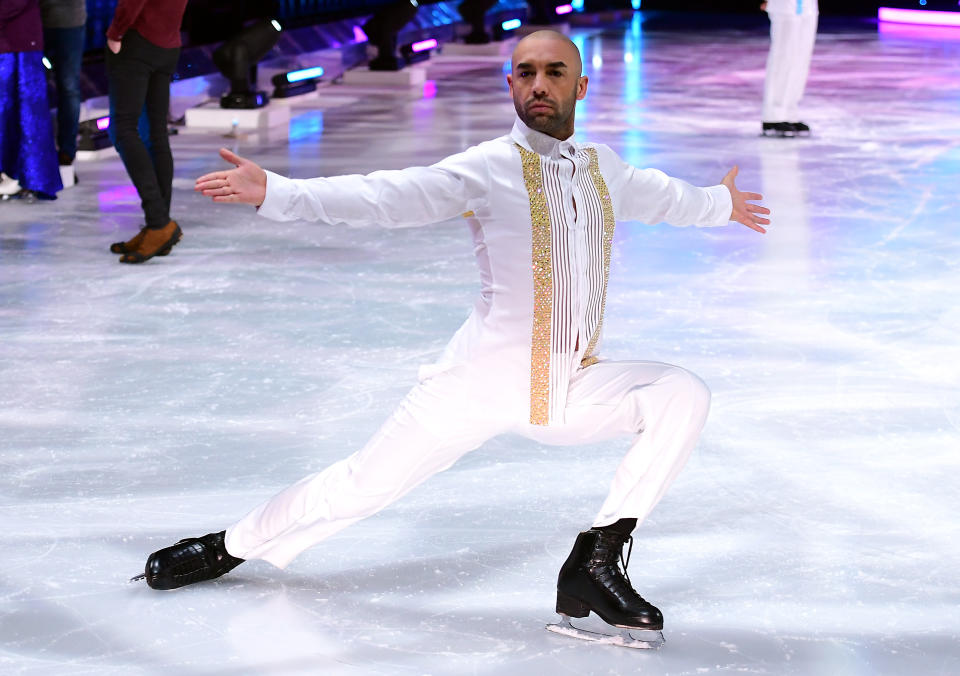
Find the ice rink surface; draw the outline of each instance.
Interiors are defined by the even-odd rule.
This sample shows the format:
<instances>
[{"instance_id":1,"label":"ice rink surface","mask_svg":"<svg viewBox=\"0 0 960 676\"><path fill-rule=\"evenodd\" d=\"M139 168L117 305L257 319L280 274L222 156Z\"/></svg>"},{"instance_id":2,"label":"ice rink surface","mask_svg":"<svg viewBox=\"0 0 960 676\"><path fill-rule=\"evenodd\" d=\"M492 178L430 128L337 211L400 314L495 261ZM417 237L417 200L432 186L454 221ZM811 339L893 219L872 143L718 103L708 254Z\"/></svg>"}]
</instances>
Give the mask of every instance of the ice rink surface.
<instances>
[{"instance_id":1,"label":"ice rink surface","mask_svg":"<svg viewBox=\"0 0 960 676\"><path fill-rule=\"evenodd\" d=\"M177 168L172 212L186 234L171 256L136 266L119 265L107 245L133 235L143 222L138 200L117 158L78 164L80 183L50 203L0 205L0 673L213 676L232 674L955 674L960 672L960 491L960 123L960 37L866 28L820 32L804 106L811 139L761 138L759 112L768 37L761 30L653 28L635 22L575 31L591 89L578 111L578 138L608 143L629 161L708 186L738 163L741 189L762 191L775 221L765 237L738 225L706 230L619 224L605 325L605 357L673 362L698 373L713 389L713 408L701 443L678 482L636 534L630 579L666 615L666 647L654 653L588 644L543 631L553 614L556 574L578 531L589 526L627 443L556 449L509 437L497 438L381 513L308 550L284 572L254 560L218 581L163 594L128 582L152 551L185 537L223 529L275 491L360 447L466 317L478 285L469 236L462 220L405 230L351 229L262 221L248 208L214 205L191 192L194 177L222 166L215 152L223 144L278 172L302 178L426 164L509 130L514 116L499 61L437 58L423 92L327 90L344 105L297 112L286 135L182 134L172 139Z\"/></svg>"}]
</instances>

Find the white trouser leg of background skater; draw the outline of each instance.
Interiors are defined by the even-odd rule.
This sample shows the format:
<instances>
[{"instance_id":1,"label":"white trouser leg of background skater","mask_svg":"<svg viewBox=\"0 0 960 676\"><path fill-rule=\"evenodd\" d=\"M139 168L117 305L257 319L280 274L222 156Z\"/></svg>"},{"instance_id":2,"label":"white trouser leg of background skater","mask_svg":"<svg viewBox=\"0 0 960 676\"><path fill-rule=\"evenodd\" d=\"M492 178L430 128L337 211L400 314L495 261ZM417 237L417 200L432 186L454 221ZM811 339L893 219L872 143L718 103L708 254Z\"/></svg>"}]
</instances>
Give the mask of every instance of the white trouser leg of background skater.
<instances>
[{"instance_id":1,"label":"white trouser leg of background skater","mask_svg":"<svg viewBox=\"0 0 960 676\"><path fill-rule=\"evenodd\" d=\"M799 104L805 89L817 32L818 14L795 14L772 12L768 15L771 23L771 45L766 68L762 117L762 122L800 122Z\"/></svg>"}]
</instances>

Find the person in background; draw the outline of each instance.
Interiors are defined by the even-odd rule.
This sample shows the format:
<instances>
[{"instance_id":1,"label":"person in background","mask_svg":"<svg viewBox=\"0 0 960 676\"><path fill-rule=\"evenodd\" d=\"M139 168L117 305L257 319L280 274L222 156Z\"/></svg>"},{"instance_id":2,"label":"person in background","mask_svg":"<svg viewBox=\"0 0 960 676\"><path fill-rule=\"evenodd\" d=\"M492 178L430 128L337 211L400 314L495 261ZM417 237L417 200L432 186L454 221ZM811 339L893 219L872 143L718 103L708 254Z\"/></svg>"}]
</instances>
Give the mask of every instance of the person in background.
<instances>
[{"instance_id":1,"label":"person in background","mask_svg":"<svg viewBox=\"0 0 960 676\"><path fill-rule=\"evenodd\" d=\"M770 20L770 49L767 61L762 116L762 135L788 136L809 135L810 127L799 119L798 107L806 86L818 25L818 0L768 0L760 5L761 10L766 11Z\"/></svg>"},{"instance_id":2,"label":"person in background","mask_svg":"<svg viewBox=\"0 0 960 676\"><path fill-rule=\"evenodd\" d=\"M81 103L80 76L85 42L86 0L39 0L43 27L44 53L52 65L57 94L57 124L56 141L61 177L65 188L74 185L76 181L73 165L77 150L77 135Z\"/></svg>"},{"instance_id":3,"label":"person in background","mask_svg":"<svg viewBox=\"0 0 960 676\"><path fill-rule=\"evenodd\" d=\"M40 9L36 0L1 0L0 5L0 194L1 198L55 199L56 194L63 186L59 173L45 85L46 81L43 63L43 39Z\"/></svg>"},{"instance_id":4,"label":"person in background","mask_svg":"<svg viewBox=\"0 0 960 676\"><path fill-rule=\"evenodd\" d=\"M106 58L111 112L116 146L125 167L140 196L146 224L131 240L111 244L111 252L121 254L120 263L141 263L159 255L167 255L182 237L181 227L170 216L173 174L173 159L169 143L167 122L171 80L177 65L180 49L180 27L187 0L119 0L107 36ZM138 131L138 120L145 110L149 126L149 149Z\"/></svg>"}]
</instances>

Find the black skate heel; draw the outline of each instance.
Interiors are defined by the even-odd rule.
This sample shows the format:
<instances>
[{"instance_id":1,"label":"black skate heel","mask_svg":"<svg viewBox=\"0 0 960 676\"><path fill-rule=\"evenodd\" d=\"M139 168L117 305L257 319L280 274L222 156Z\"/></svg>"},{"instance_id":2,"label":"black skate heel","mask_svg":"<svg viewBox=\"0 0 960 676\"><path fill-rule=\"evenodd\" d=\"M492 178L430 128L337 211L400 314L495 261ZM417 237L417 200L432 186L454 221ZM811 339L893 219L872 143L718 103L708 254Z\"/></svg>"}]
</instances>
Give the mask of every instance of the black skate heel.
<instances>
[{"instance_id":1,"label":"black skate heel","mask_svg":"<svg viewBox=\"0 0 960 676\"><path fill-rule=\"evenodd\" d=\"M590 612L590 606L581 601L558 591L557 597L556 608L556 613L569 617L580 618L587 617Z\"/></svg>"}]
</instances>

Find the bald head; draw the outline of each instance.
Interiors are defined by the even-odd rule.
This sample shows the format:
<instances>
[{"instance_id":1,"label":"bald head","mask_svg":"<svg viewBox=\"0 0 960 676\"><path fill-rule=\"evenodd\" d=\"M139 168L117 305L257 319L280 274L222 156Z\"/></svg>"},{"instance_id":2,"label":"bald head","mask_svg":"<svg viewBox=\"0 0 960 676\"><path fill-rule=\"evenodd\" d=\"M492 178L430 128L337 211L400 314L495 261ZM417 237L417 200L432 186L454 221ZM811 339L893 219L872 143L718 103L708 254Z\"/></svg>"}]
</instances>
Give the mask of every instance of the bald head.
<instances>
[{"instance_id":1,"label":"bald head","mask_svg":"<svg viewBox=\"0 0 960 676\"><path fill-rule=\"evenodd\" d=\"M582 61L576 45L566 36L554 30L541 30L530 34L519 41L513 52L511 74L506 77L518 116L530 128L562 140L570 137L574 131L574 117L576 101L586 96L588 78L582 75Z\"/></svg>"},{"instance_id":2,"label":"bald head","mask_svg":"<svg viewBox=\"0 0 960 676\"><path fill-rule=\"evenodd\" d=\"M529 34L519 41L512 54L512 70L516 70L517 64L523 61L531 55L541 54L547 51L555 52L564 57L566 64L575 76L579 76L582 72L582 60L579 50L569 37L560 32L548 29L544 29Z\"/></svg>"}]
</instances>

